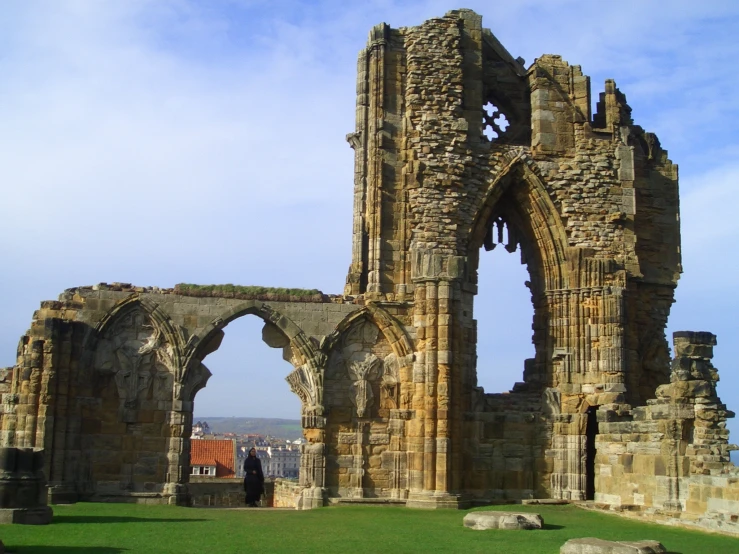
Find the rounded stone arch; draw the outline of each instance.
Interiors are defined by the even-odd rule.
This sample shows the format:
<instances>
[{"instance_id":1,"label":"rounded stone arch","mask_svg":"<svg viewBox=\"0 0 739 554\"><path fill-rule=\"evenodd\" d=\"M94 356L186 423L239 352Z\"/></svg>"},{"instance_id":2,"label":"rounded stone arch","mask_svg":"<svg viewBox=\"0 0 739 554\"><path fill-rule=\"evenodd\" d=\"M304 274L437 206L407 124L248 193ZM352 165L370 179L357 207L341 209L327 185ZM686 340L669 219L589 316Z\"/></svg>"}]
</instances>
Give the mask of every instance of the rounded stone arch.
<instances>
[{"instance_id":1,"label":"rounded stone arch","mask_svg":"<svg viewBox=\"0 0 739 554\"><path fill-rule=\"evenodd\" d=\"M338 323L334 331L325 337L320 344L320 351L327 356L348 330L355 324L363 319L369 320L378 327L390 345L402 368L412 363L414 354L414 348L403 327L398 320L391 315L388 311L375 303L370 303L348 315Z\"/></svg>"}]
</instances>

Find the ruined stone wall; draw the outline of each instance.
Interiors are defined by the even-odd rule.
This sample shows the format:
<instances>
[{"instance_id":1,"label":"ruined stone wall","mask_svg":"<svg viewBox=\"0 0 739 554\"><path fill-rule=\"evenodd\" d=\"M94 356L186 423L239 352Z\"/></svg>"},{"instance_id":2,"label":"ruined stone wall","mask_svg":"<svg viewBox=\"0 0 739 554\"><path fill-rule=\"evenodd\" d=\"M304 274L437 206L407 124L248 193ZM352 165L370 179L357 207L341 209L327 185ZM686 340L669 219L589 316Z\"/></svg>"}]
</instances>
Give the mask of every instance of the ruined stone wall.
<instances>
[{"instance_id":1,"label":"ruined stone wall","mask_svg":"<svg viewBox=\"0 0 739 554\"><path fill-rule=\"evenodd\" d=\"M502 47L476 14L462 9L411 28L375 27L359 61L357 131L348 137L356 152L354 256L345 292L373 299L410 300L416 340L413 379L425 398L406 427L408 451L419 451L414 461L422 481L413 486L418 492L462 490L485 496L525 497L533 492L567 498L583 498L584 469L579 461L585 445L582 412L589 406L627 402L644 403L668 377L668 349L663 333L680 265L676 170L653 135L634 125L624 96L610 80L592 116L589 78L556 55L541 56L528 70ZM521 398L481 398L476 388L476 325L474 311L479 255L498 245L519 252L531 275L535 358L522 364L524 384L514 391ZM484 428L492 419L499 423L495 438L486 438ZM525 434L518 428L520 416L531 420ZM505 406L515 406L516 415L501 416ZM526 452L519 452L522 435L526 441Z\"/></svg>"},{"instance_id":2,"label":"ruined stone wall","mask_svg":"<svg viewBox=\"0 0 739 554\"><path fill-rule=\"evenodd\" d=\"M316 361L310 336L315 342L360 305L331 302L267 302L230 298L181 296L168 291L120 286L101 286L67 290L57 302L44 302L34 316L32 326L19 345L17 376L8 392L2 396L2 443L47 449L45 470L56 501L78 498L102 499L122 497L145 501L175 497L189 477L188 461L194 396L211 375L201 360L220 345L224 327L233 319L251 313L265 320L264 338L270 345L283 349L285 358L296 368L289 376L291 386L304 402L304 415L310 420L319 396L309 365ZM291 317L301 322L302 328L297 328Z\"/></svg>"},{"instance_id":3,"label":"ruined stone wall","mask_svg":"<svg viewBox=\"0 0 739 554\"><path fill-rule=\"evenodd\" d=\"M9 390L2 395L0 431L5 444L46 448L48 477L58 498L114 496L186 503L192 401L211 375L202 360L219 347L227 323L249 313L264 319L263 339L294 366L287 381L302 401L302 425L308 443L302 446L299 507L323 506L327 498L386 498L421 507L456 507L499 499L555 498L673 509L699 520L735 501L731 491L721 498L716 485L724 482L733 491L721 418L727 415L710 388L671 370L664 331L680 270L677 170L655 136L635 124L624 94L609 80L592 114L590 81L580 68L554 55L543 55L528 66L511 55L471 10L458 10L407 29L376 25L358 59L356 130L346 137L355 152L352 258L343 296L308 295L298 298L228 292L202 294L193 289L160 290L119 285L71 289L56 302L43 303L21 345ZM477 386L477 289L495 284L478 282L479 257L495 247L519 255L529 271L534 358L521 361L522 379L509 393L489 394Z\"/></svg>"},{"instance_id":4,"label":"ruined stone wall","mask_svg":"<svg viewBox=\"0 0 739 554\"><path fill-rule=\"evenodd\" d=\"M274 482L274 489L273 498L271 506L283 508L298 508L302 497L302 487L297 483L293 481L285 479L276 479Z\"/></svg>"},{"instance_id":5,"label":"ruined stone wall","mask_svg":"<svg viewBox=\"0 0 739 554\"><path fill-rule=\"evenodd\" d=\"M245 503L245 493L242 479L205 477L192 476L189 481L188 488L191 505L195 507L227 507L231 508L244 507ZM274 505L274 500L281 480L266 479L264 483L264 493L261 500L261 506L270 507Z\"/></svg>"},{"instance_id":6,"label":"ruined stone wall","mask_svg":"<svg viewBox=\"0 0 739 554\"><path fill-rule=\"evenodd\" d=\"M717 370L711 364L716 337L706 332L675 332L675 357L672 362L671 382L657 388L656 398L641 406L628 410L599 409L599 434L597 438L596 502L625 509L637 509L659 520L682 522L739 534L739 469L729 463L730 446L726 420L733 415L716 395Z\"/></svg>"}]
</instances>

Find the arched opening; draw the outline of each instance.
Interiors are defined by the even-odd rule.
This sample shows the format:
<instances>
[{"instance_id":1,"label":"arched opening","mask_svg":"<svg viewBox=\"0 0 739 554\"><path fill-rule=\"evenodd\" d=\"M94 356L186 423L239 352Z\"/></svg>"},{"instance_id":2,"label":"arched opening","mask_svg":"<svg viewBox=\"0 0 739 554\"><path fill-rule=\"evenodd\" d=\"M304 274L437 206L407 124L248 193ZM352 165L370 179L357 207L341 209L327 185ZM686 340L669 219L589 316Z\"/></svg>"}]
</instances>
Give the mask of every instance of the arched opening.
<instances>
[{"instance_id":1,"label":"arched opening","mask_svg":"<svg viewBox=\"0 0 739 554\"><path fill-rule=\"evenodd\" d=\"M470 230L468 275L471 282L473 315L478 321L475 331L477 352L474 358L478 372L470 382L485 387L486 367L494 367L486 392L506 390L516 382L523 382L537 389L553 384L551 319L553 314L549 291L562 289L565 285L563 274L565 270L565 243L562 223L539 179L524 158L516 157L509 161L507 169L492 182ZM486 316L494 321L486 325Z\"/></svg>"},{"instance_id":2,"label":"arched opening","mask_svg":"<svg viewBox=\"0 0 739 554\"><path fill-rule=\"evenodd\" d=\"M237 480L234 495L243 500L239 484L244 477L243 470L248 451L255 446L268 484L266 492L271 491L270 483L277 479L294 481L296 485L299 477L301 453L300 448L305 441L301 425L301 400L291 389L285 378L294 370L291 360L293 356L290 339L275 325L256 316L246 315L232 320L220 331L224 334L214 345L216 349L205 356L204 361L211 373L206 386L196 391L193 401L193 432L190 438L190 482L194 501L198 504L197 486L212 477L232 477ZM216 454L227 455L229 443L233 445L233 474L230 474ZM234 499L217 498L225 505L234 505Z\"/></svg>"},{"instance_id":3,"label":"arched opening","mask_svg":"<svg viewBox=\"0 0 739 554\"><path fill-rule=\"evenodd\" d=\"M553 472L539 463L553 450L565 450L569 441L555 436L545 441L541 440L542 433L561 410L555 354L563 315L559 310L559 291L567 288L566 239L562 222L532 163L521 153L507 158L503 170L493 176L470 229L467 247L467 281L462 292L462 338L473 347L465 358L464 383L468 392L465 432L466 445L471 445L462 464L460 480L465 490L482 499L544 498L558 494L567 468L555 465ZM491 307L486 297L495 297L499 305ZM503 390L512 394L488 394Z\"/></svg>"},{"instance_id":4,"label":"arched opening","mask_svg":"<svg viewBox=\"0 0 739 554\"><path fill-rule=\"evenodd\" d=\"M194 418L210 416L285 419L300 421L300 398L291 392L285 378L294 369L288 360L284 360L282 346L271 347L261 338L265 322L257 316L248 315L234 320L224 328L224 337L218 349L203 359L213 375L205 388L197 393L194 404ZM285 337L285 346L289 346L289 340ZM287 356L291 355L288 347Z\"/></svg>"},{"instance_id":5,"label":"arched opening","mask_svg":"<svg viewBox=\"0 0 739 554\"><path fill-rule=\"evenodd\" d=\"M477 333L477 386L482 387L486 393L505 392L513 389L516 382L522 382L525 360L534 358L535 350L532 341L532 325L534 313L530 289L526 286L530 279L527 267L523 262L521 248L502 219L492 222L486 243L480 252L478 270L478 292L475 299L474 310Z\"/></svg>"}]
</instances>

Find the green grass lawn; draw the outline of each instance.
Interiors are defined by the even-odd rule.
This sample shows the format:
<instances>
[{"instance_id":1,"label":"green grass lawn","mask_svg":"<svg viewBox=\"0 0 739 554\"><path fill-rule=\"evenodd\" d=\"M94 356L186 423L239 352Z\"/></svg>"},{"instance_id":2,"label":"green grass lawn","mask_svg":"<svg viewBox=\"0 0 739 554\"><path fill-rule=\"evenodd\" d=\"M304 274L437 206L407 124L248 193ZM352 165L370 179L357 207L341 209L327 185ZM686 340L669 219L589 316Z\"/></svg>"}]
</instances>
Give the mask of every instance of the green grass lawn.
<instances>
[{"instance_id":1,"label":"green grass lawn","mask_svg":"<svg viewBox=\"0 0 739 554\"><path fill-rule=\"evenodd\" d=\"M673 554L739 554L739 539L629 520L612 515L585 511L571 506L503 506L485 509L526 511L541 513L546 529L534 531L475 531L462 527L462 520L466 512L449 510L429 511L399 507L343 506L304 511L202 509L143 505L80 503L75 505L54 506L54 521L46 526L0 525L0 536L8 551L22 553L51 553L110 554L122 552L149 553L194 553L289 552L347 553L356 552L418 552L536 554L557 554L562 544L571 538L592 536L612 540L658 539Z\"/></svg>"}]
</instances>

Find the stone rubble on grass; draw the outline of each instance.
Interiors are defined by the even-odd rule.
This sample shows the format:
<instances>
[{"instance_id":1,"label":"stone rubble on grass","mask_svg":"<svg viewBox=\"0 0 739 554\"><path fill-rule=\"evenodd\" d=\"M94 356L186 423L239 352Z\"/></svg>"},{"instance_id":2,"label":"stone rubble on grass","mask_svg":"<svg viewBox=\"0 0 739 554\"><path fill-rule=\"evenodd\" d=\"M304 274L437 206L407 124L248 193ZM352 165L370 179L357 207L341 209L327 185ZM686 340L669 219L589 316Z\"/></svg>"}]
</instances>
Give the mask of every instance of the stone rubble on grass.
<instances>
[{"instance_id":1,"label":"stone rubble on grass","mask_svg":"<svg viewBox=\"0 0 739 554\"><path fill-rule=\"evenodd\" d=\"M661 554L667 552L663 545L657 541L650 540L634 541L611 541L595 538L579 538L567 541L560 549L560 554Z\"/></svg>"},{"instance_id":2,"label":"stone rubble on grass","mask_svg":"<svg viewBox=\"0 0 739 554\"><path fill-rule=\"evenodd\" d=\"M510 512L494 512L475 512L467 514L464 518L463 522L464 526L476 530L499 529L522 529L526 530L535 529L541 529L543 526L543 519L539 514Z\"/></svg>"}]
</instances>

